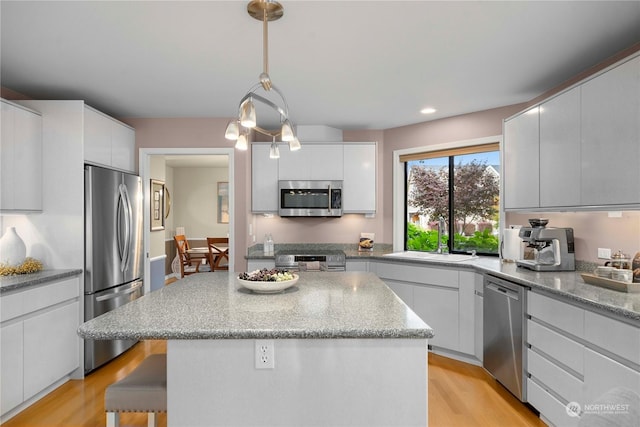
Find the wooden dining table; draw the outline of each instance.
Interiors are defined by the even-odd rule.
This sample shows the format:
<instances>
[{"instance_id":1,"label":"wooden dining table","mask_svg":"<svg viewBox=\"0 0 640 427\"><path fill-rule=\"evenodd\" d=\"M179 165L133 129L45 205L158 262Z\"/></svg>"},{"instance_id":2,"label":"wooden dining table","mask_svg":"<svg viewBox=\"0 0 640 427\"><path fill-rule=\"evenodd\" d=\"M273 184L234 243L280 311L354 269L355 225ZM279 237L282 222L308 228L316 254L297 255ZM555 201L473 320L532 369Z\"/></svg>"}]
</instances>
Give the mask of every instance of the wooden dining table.
<instances>
[{"instance_id":1,"label":"wooden dining table","mask_svg":"<svg viewBox=\"0 0 640 427\"><path fill-rule=\"evenodd\" d=\"M226 254L228 257L228 252L229 248L226 246L220 246L216 245L215 247L219 250L217 251L213 250L213 254L215 257L214 264L210 265L211 271L215 271L219 264L222 259ZM187 250L186 252L191 256L195 258L202 258L209 261L209 249L206 247L195 247Z\"/></svg>"}]
</instances>

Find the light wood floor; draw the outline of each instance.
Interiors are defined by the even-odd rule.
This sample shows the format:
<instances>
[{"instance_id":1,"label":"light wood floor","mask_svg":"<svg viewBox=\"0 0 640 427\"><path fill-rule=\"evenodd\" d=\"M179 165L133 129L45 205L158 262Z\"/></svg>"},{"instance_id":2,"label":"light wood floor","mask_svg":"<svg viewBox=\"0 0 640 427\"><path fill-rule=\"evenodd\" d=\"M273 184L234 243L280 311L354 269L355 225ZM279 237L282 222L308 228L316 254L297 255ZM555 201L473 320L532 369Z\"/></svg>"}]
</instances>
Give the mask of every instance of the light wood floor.
<instances>
[{"instance_id":1,"label":"light wood floor","mask_svg":"<svg viewBox=\"0 0 640 427\"><path fill-rule=\"evenodd\" d=\"M520 402L492 379L482 368L430 353L429 358L429 400L428 404L429 426L434 427L454 426L459 427L482 426L546 426L531 409ZM1 426L8 427L51 427L55 426L74 427L96 427L105 425L104 400L104 391L107 386L126 375L149 354L166 352L166 343L162 341L143 341L113 361L89 375L83 380L71 380ZM146 414L121 414L121 427L146 426ZM166 426L166 414L160 414L158 426L162 427Z\"/></svg>"}]
</instances>

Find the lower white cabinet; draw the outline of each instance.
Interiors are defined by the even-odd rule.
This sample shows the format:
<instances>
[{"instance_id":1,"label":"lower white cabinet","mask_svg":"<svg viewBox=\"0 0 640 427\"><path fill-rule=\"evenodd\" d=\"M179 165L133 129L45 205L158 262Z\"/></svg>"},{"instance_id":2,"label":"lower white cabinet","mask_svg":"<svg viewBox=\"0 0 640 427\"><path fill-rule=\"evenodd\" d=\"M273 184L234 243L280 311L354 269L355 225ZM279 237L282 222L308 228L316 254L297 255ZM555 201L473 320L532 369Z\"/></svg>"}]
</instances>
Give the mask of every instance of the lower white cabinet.
<instances>
[{"instance_id":1,"label":"lower white cabinet","mask_svg":"<svg viewBox=\"0 0 640 427\"><path fill-rule=\"evenodd\" d=\"M271 259L250 259L247 263L247 271L250 272L256 270L262 269L264 268L271 269L275 268L275 260Z\"/></svg>"},{"instance_id":2,"label":"lower white cabinet","mask_svg":"<svg viewBox=\"0 0 640 427\"><path fill-rule=\"evenodd\" d=\"M346 263L346 271L362 271L366 272L369 271L369 261L367 260L347 260Z\"/></svg>"},{"instance_id":3,"label":"lower white cabinet","mask_svg":"<svg viewBox=\"0 0 640 427\"><path fill-rule=\"evenodd\" d=\"M23 323L19 322L0 327L0 397L0 413L3 414L23 402Z\"/></svg>"},{"instance_id":4,"label":"lower white cabinet","mask_svg":"<svg viewBox=\"0 0 640 427\"><path fill-rule=\"evenodd\" d=\"M483 297L484 288L483 285L483 276L480 274L475 274L474 277L474 348L474 354L477 360L481 362L483 361L483 355L484 351L483 342L484 337L483 330L483 317L484 313L483 304L484 306Z\"/></svg>"},{"instance_id":5,"label":"lower white cabinet","mask_svg":"<svg viewBox=\"0 0 640 427\"><path fill-rule=\"evenodd\" d=\"M466 270L462 270L409 263L375 261L371 260L369 264L370 271L375 273L426 323L434 330L435 337L429 340L430 345L445 351L451 351L453 357L464 355L464 359L482 359L475 357L479 345L481 350L482 343L478 341L477 326L475 291L478 285L482 290L482 275ZM480 331L482 328L482 318L480 313Z\"/></svg>"},{"instance_id":6,"label":"lower white cabinet","mask_svg":"<svg viewBox=\"0 0 640 427\"><path fill-rule=\"evenodd\" d=\"M73 277L38 286L6 293L0 296L1 311L0 316L0 413L3 417L14 409L19 410L20 405L28 401L80 368L80 355L82 340L76 335L81 318L79 297L80 293L78 277Z\"/></svg>"},{"instance_id":7,"label":"lower white cabinet","mask_svg":"<svg viewBox=\"0 0 640 427\"><path fill-rule=\"evenodd\" d=\"M577 425L581 418L567 412L567 405L578 404L583 411L617 387L623 387L640 394L640 327L593 312L586 308L533 292L528 291L527 313L530 318L527 322L527 370L529 377L527 383L527 401L538 410L543 418L556 426Z\"/></svg>"}]
</instances>

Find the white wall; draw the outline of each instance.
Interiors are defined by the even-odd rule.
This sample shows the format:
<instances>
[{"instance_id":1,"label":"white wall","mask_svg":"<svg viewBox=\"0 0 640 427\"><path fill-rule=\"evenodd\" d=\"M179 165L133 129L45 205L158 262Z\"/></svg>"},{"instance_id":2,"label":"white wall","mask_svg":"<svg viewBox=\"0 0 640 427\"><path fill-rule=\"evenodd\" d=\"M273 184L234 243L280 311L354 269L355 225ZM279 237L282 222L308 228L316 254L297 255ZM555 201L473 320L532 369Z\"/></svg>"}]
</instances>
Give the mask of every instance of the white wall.
<instances>
[{"instance_id":1,"label":"white wall","mask_svg":"<svg viewBox=\"0 0 640 427\"><path fill-rule=\"evenodd\" d=\"M165 230L150 231L149 238L149 244L150 246L148 250L150 258L154 258L165 254L165 238L166 224L165 226ZM151 156L150 161L150 179L165 181L165 161L164 156ZM143 214L150 218L151 213L150 211L151 207L150 203L146 203ZM150 200L150 197L145 197L145 200Z\"/></svg>"}]
</instances>

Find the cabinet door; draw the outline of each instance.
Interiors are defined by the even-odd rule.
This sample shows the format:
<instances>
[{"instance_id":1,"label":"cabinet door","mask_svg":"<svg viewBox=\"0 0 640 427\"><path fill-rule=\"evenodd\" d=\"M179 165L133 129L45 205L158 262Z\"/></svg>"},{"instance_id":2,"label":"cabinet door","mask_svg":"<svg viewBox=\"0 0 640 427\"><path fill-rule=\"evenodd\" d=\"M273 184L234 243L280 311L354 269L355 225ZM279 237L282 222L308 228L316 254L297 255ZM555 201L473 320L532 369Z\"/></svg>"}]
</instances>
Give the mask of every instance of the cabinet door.
<instances>
[{"instance_id":1,"label":"cabinet door","mask_svg":"<svg viewBox=\"0 0 640 427\"><path fill-rule=\"evenodd\" d=\"M504 123L503 166L504 174L503 180L504 186L504 209L537 208L539 204L539 114L537 106Z\"/></svg>"},{"instance_id":2,"label":"cabinet door","mask_svg":"<svg viewBox=\"0 0 640 427\"><path fill-rule=\"evenodd\" d=\"M278 162L279 180L343 180L343 148L342 144L308 144L302 143L302 148L298 151L290 152L285 144L280 146L280 157Z\"/></svg>"},{"instance_id":3,"label":"cabinet door","mask_svg":"<svg viewBox=\"0 0 640 427\"><path fill-rule=\"evenodd\" d=\"M414 306L414 312L435 331L435 336L429 341L432 345L452 350L459 351L459 324L458 293L457 289L441 288L422 286L415 286L413 290Z\"/></svg>"},{"instance_id":4,"label":"cabinet door","mask_svg":"<svg viewBox=\"0 0 640 427\"><path fill-rule=\"evenodd\" d=\"M344 145L344 171L343 194L343 209L345 213L372 213L376 211L376 143L363 144L354 143Z\"/></svg>"},{"instance_id":5,"label":"cabinet door","mask_svg":"<svg viewBox=\"0 0 640 427\"><path fill-rule=\"evenodd\" d=\"M580 206L581 169L580 160L580 88L577 87L560 95L541 105L539 113L540 121L540 164L543 168L540 173L540 207Z\"/></svg>"},{"instance_id":6,"label":"cabinet door","mask_svg":"<svg viewBox=\"0 0 640 427\"><path fill-rule=\"evenodd\" d=\"M2 129L0 153L0 178L2 182L0 206L3 210L36 211L42 211L42 116L2 101Z\"/></svg>"},{"instance_id":7,"label":"cabinet door","mask_svg":"<svg viewBox=\"0 0 640 427\"><path fill-rule=\"evenodd\" d=\"M0 328L0 415L5 413L23 402L23 323L22 321Z\"/></svg>"},{"instance_id":8,"label":"cabinet door","mask_svg":"<svg viewBox=\"0 0 640 427\"><path fill-rule=\"evenodd\" d=\"M76 333L79 323L79 302L76 301L27 319L24 322L24 396L25 400L31 397L72 372L79 366L79 351L80 341Z\"/></svg>"},{"instance_id":9,"label":"cabinet door","mask_svg":"<svg viewBox=\"0 0 640 427\"><path fill-rule=\"evenodd\" d=\"M582 153L581 159L582 171L581 199L582 205L595 205L640 204L640 116L640 57L637 57L583 84L581 105Z\"/></svg>"},{"instance_id":10,"label":"cabinet door","mask_svg":"<svg viewBox=\"0 0 640 427\"><path fill-rule=\"evenodd\" d=\"M413 285L402 283L386 280L385 282L393 291L409 308L414 309L414 290L415 286Z\"/></svg>"},{"instance_id":11,"label":"cabinet door","mask_svg":"<svg viewBox=\"0 0 640 427\"><path fill-rule=\"evenodd\" d=\"M269 152L270 146L266 145L254 144L252 148L252 212L278 212L278 166L281 159L273 159L269 158Z\"/></svg>"},{"instance_id":12,"label":"cabinet door","mask_svg":"<svg viewBox=\"0 0 640 427\"><path fill-rule=\"evenodd\" d=\"M135 131L131 128L115 121L111 121L111 165L115 168L131 172L135 172Z\"/></svg>"},{"instance_id":13,"label":"cabinet door","mask_svg":"<svg viewBox=\"0 0 640 427\"><path fill-rule=\"evenodd\" d=\"M459 271L459 291L458 296L459 318L459 345L458 350L464 353L471 355L475 354L475 340L476 342L475 329L476 318L475 315L475 282L477 274L470 271Z\"/></svg>"},{"instance_id":14,"label":"cabinet door","mask_svg":"<svg viewBox=\"0 0 640 427\"><path fill-rule=\"evenodd\" d=\"M109 166L111 166L111 132L112 120L100 113L90 108L85 108L84 113L84 159L89 162Z\"/></svg>"},{"instance_id":15,"label":"cabinet door","mask_svg":"<svg viewBox=\"0 0 640 427\"><path fill-rule=\"evenodd\" d=\"M584 377L585 389L584 402L595 403L597 399L606 393L617 387L623 387L634 391L640 394L640 372L611 359L590 349L585 349L585 372ZM620 402L616 400L615 403L629 403L627 402Z\"/></svg>"},{"instance_id":16,"label":"cabinet door","mask_svg":"<svg viewBox=\"0 0 640 427\"><path fill-rule=\"evenodd\" d=\"M347 260L346 263L346 271L369 271L369 262L364 260Z\"/></svg>"}]
</instances>

